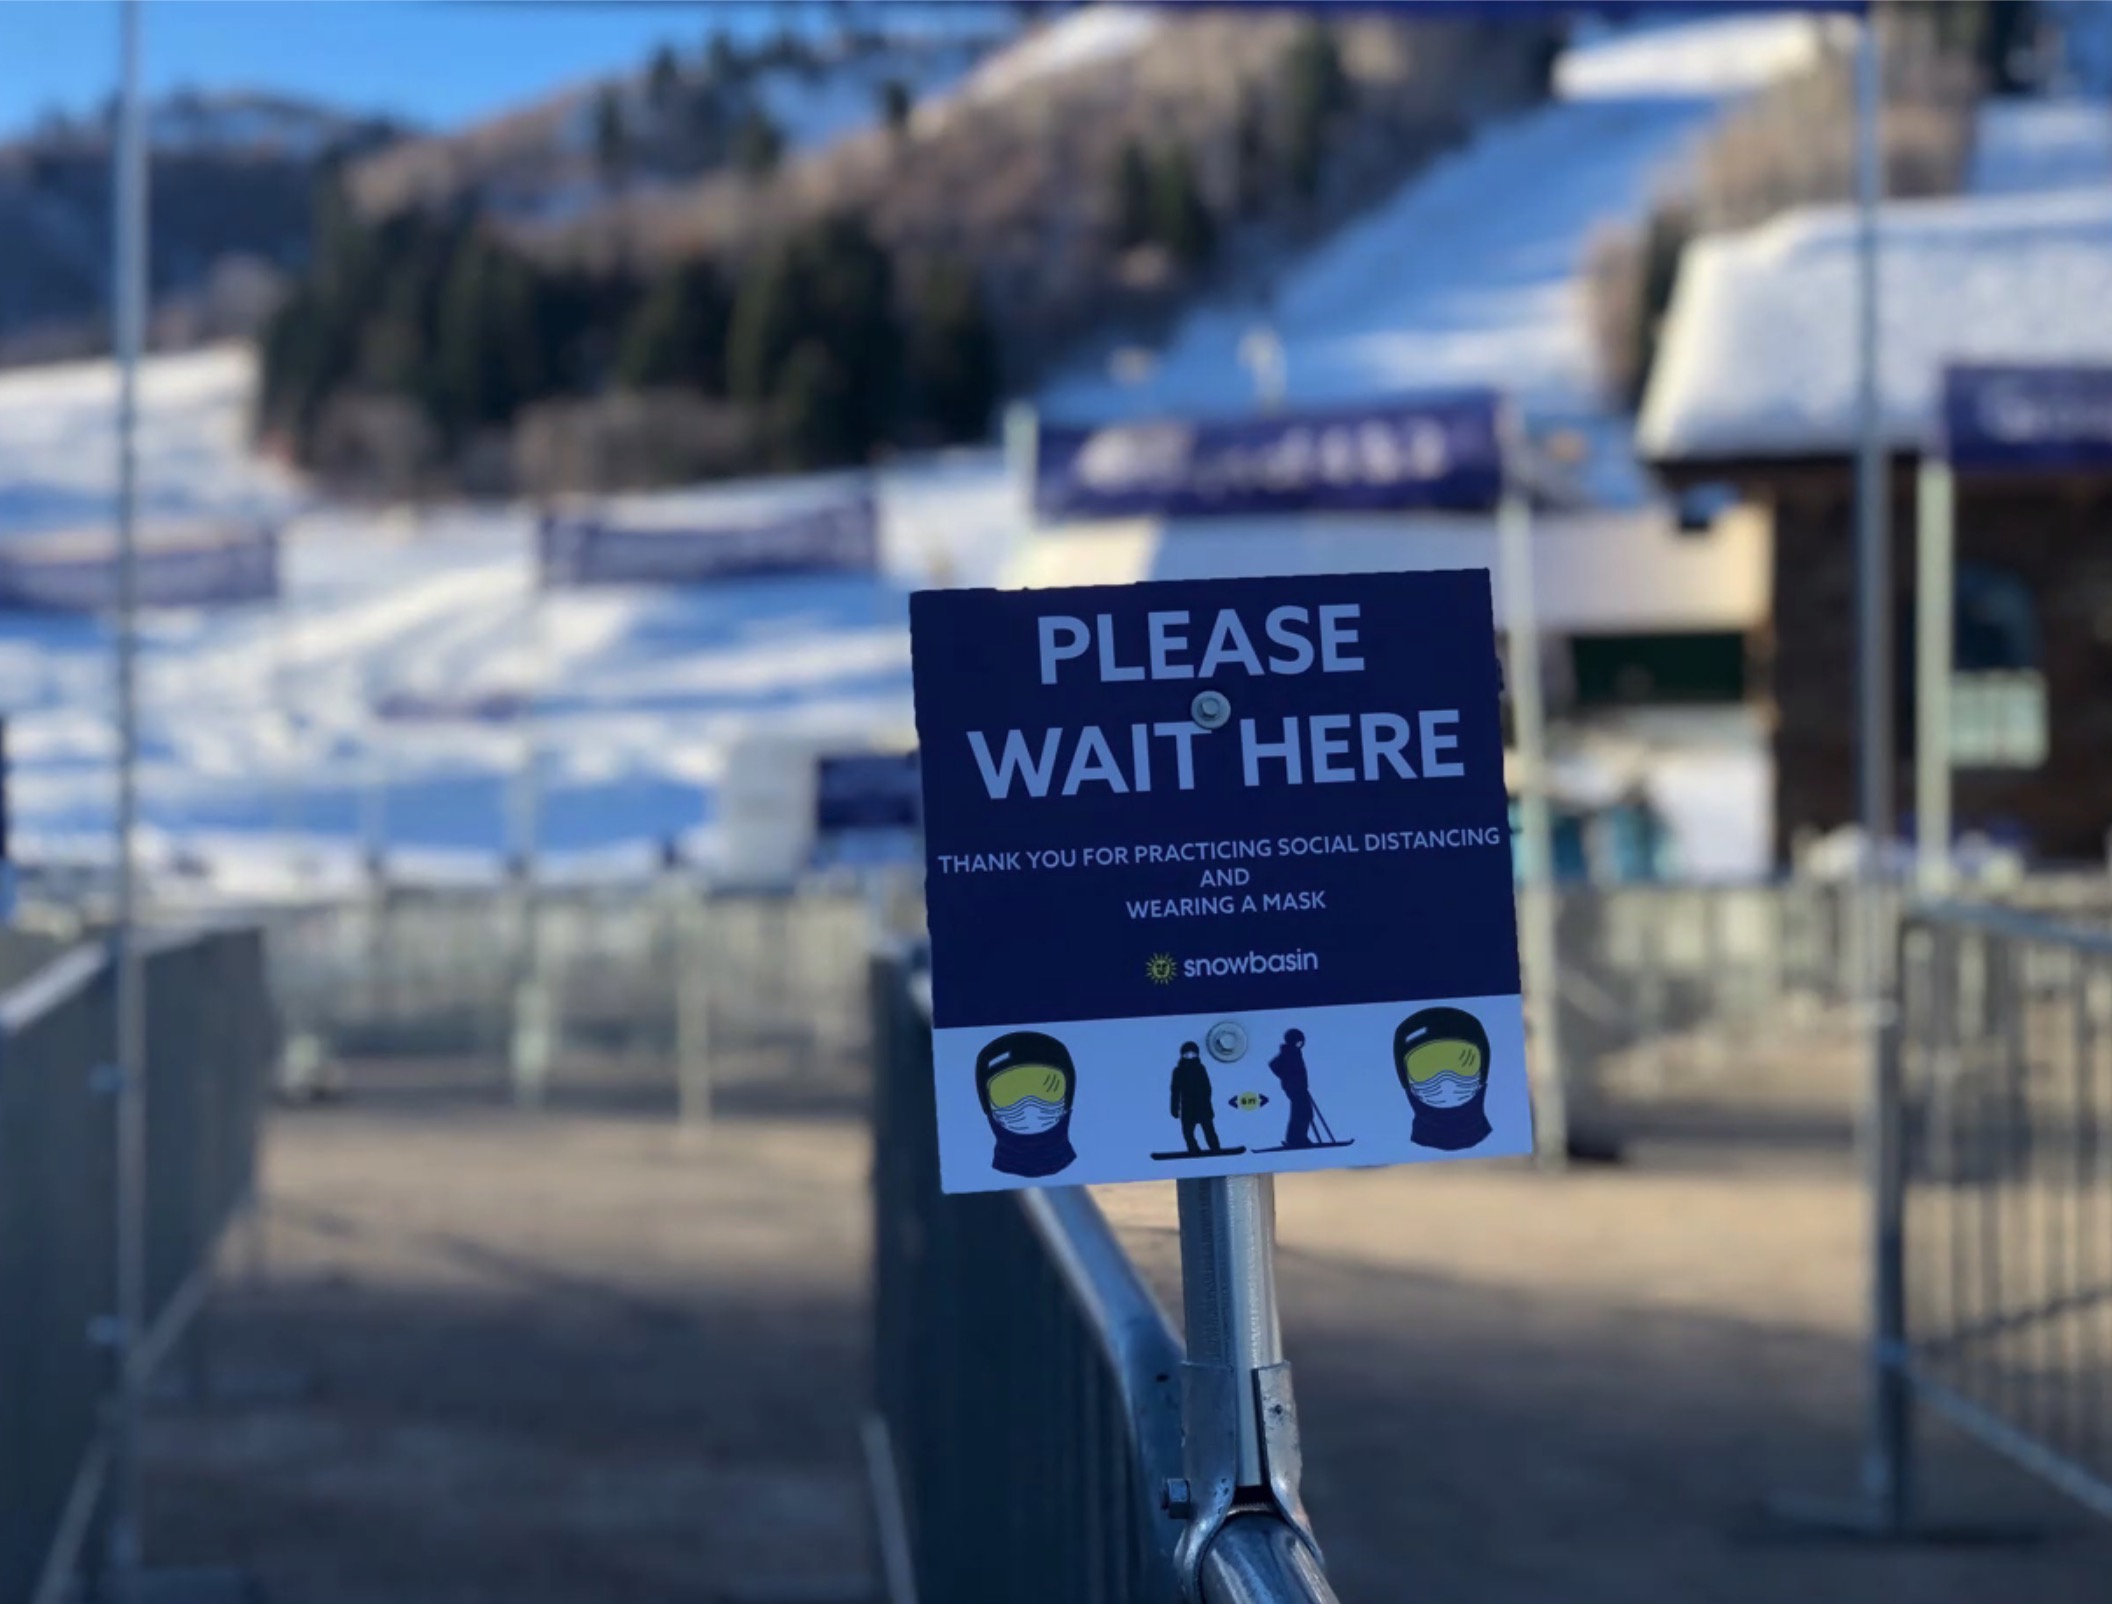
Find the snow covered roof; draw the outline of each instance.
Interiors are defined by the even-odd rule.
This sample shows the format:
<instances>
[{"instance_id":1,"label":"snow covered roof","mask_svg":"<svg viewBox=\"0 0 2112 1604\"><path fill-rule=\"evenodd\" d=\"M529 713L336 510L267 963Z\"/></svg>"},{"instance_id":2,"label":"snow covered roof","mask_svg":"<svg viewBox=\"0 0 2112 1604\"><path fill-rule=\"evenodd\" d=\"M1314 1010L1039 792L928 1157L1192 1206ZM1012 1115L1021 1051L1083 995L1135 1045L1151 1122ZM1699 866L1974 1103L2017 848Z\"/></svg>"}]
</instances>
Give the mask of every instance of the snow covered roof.
<instances>
[{"instance_id":1,"label":"snow covered roof","mask_svg":"<svg viewBox=\"0 0 2112 1604\"><path fill-rule=\"evenodd\" d=\"M1052 529L1031 542L1011 566L1003 583L1014 588L1127 583L1146 580L1487 568L1501 578L1494 524L1487 518L1434 515L1417 517L1328 515L1175 522L1136 520ZM1682 534L1665 512L1543 516L1532 531L1536 607L1543 630L1556 633L1746 630L1762 622L1771 611L1770 550L1763 521L1731 514L1705 534Z\"/></svg>"},{"instance_id":2,"label":"snow covered roof","mask_svg":"<svg viewBox=\"0 0 2112 1604\"><path fill-rule=\"evenodd\" d=\"M1856 439L1855 217L1848 207L1798 211L1749 232L1703 238L1687 250L1638 430L1639 447L1649 461L1679 462L1843 454ZM1893 446L1913 447L1927 437L1934 421L1941 370L1948 362L2112 361L2112 187L2010 197L1978 197L1887 205L1881 222L1881 392L1886 434Z\"/></svg>"}]
</instances>

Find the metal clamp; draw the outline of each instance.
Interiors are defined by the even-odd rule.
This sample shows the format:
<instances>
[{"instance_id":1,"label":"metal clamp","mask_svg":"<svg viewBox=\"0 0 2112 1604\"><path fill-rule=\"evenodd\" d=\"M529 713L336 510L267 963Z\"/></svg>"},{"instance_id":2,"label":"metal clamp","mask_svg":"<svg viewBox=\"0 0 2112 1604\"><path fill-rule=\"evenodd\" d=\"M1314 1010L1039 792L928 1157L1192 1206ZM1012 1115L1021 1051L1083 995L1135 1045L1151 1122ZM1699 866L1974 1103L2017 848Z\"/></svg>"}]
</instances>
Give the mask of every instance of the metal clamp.
<instances>
[{"instance_id":1,"label":"metal clamp","mask_svg":"<svg viewBox=\"0 0 2112 1604\"><path fill-rule=\"evenodd\" d=\"M1176 1548L1176 1563L1186 1604L1202 1604L1201 1574L1204 1557L1223 1526L1236 1515L1264 1513L1279 1517L1318 1564L1323 1558L1302 1502L1302 1448L1288 1362L1278 1362L1240 1375L1228 1366L1188 1363L1181 1368L1186 1477L1169 1478L1160 1498L1169 1518L1188 1522ZM1255 1411L1262 1451L1263 1485L1241 1487L1238 1476L1238 1417L1242 1409Z\"/></svg>"}]
</instances>

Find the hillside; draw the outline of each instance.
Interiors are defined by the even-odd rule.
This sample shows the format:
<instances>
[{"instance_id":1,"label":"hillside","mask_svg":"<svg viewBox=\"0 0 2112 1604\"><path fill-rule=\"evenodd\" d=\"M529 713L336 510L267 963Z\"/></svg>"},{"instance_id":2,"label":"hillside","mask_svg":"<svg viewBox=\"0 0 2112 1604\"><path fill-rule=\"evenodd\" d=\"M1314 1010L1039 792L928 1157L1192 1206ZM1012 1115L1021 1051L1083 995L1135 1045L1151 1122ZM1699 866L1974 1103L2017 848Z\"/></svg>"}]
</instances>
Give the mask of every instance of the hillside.
<instances>
[{"instance_id":1,"label":"hillside","mask_svg":"<svg viewBox=\"0 0 2112 1604\"><path fill-rule=\"evenodd\" d=\"M1539 27L1362 18L1324 26L1307 18L1097 6L1060 15L994 51L962 38L899 40L850 33L795 60L718 43L700 60L662 52L638 80L590 86L450 136L405 144L352 167L311 270L264 338L263 425L298 460L343 487L386 493L609 490L750 472L868 462L876 453L985 438L994 408L1094 337L1150 335L1200 294L1258 283L1486 121L1545 93L1553 40Z\"/></svg>"},{"instance_id":2,"label":"hillside","mask_svg":"<svg viewBox=\"0 0 2112 1604\"><path fill-rule=\"evenodd\" d=\"M398 136L394 125L279 96L178 93L151 106L151 264L156 346L170 347L254 331L272 308L284 277L306 261L314 180L320 163L332 156L368 152ZM55 119L0 150L0 299L0 365L91 353L104 347L111 248L111 139L107 122Z\"/></svg>"}]
</instances>

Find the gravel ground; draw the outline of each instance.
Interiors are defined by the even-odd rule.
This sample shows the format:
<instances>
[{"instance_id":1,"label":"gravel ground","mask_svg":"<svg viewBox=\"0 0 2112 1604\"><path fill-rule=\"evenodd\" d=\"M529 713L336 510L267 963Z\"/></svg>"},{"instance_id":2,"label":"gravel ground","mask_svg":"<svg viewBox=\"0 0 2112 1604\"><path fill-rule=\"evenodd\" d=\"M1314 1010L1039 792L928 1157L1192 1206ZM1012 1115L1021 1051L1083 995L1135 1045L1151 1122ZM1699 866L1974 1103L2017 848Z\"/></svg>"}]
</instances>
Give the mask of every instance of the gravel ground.
<instances>
[{"instance_id":1,"label":"gravel ground","mask_svg":"<svg viewBox=\"0 0 2112 1604\"><path fill-rule=\"evenodd\" d=\"M530 1115L444 1084L376 1084L370 1074L341 1105L276 1114L270 1128L262 1279L243 1270L241 1241L209 1335L225 1397L160 1409L150 1432L149 1549L157 1563L237 1563L252 1573L273 1604L466 1604L648 1600L735 1604L865 1604L873 1595L858 1420L866 1392L866 1136L863 1124L838 1118L742 1120L685 1141L658 1112L628 1112L621 1094ZM307 1374L302 1396L270 1396L292 1367Z\"/></svg>"},{"instance_id":2,"label":"gravel ground","mask_svg":"<svg viewBox=\"0 0 2112 1604\"><path fill-rule=\"evenodd\" d=\"M748 1113L689 1141L620 1087L524 1116L480 1090L366 1072L345 1104L273 1117L263 1275L233 1269L212 1330L214 1366L231 1389L306 1371L308 1390L164 1405L150 1430L149 1544L158 1562L240 1563L275 1604L532 1604L562 1599L867 1604L877 1597L856 1428L866 1395L867 1145L863 1123L839 1112ZM1977 1448L1931 1428L1923 1463L1933 1513L2026 1521L2041 1537L2028 1545L1876 1547L1805 1539L1765 1518L1771 1493L1845 1493L1853 1484L1861 1409L1862 1201L1847 1157L1845 1103L1816 1093L1754 1136L1739 1111L1699 1098L1613 1167L1577 1167L1557 1178L1506 1162L1292 1177L1280 1183L1280 1286L1303 1416L1309 1505L1346 1604L1684 1601L1688 1604L2052 1604L2105 1597L2108 1535ZM1171 1309L1178 1309L1171 1185L1103 1188L1101 1200Z\"/></svg>"}]
</instances>

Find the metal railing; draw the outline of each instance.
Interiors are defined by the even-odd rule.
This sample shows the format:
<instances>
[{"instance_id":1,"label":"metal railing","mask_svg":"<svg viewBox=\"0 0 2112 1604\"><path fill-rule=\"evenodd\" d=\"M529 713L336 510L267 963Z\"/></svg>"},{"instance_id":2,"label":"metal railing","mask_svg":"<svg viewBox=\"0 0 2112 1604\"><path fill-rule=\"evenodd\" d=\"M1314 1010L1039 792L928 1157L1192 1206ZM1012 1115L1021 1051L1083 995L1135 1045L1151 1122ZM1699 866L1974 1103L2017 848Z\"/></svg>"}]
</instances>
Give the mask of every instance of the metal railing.
<instances>
[{"instance_id":1,"label":"metal railing","mask_svg":"<svg viewBox=\"0 0 2112 1604\"><path fill-rule=\"evenodd\" d=\"M881 1519L883 1558L892 1604L1175 1604L1333 1604L1298 1503L1295 1415L1280 1354L1262 1356L1252 1376L1238 1371L1207 1302L1223 1304L1231 1254L1268 1250L1267 1190L1251 1177L1246 1192L1181 1198L1192 1361L1086 1190L1065 1188L946 1197L939 1192L930 1022L905 959L886 955L871 970L877 1071L874 1105L874 1414L867 1445ZM1268 1418L1258 1488L1236 1472L1243 1421ZM1273 1297L1263 1324L1274 1341Z\"/></svg>"},{"instance_id":2,"label":"metal railing","mask_svg":"<svg viewBox=\"0 0 2112 1604\"><path fill-rule=\"evenodd\" d=\"M99 945L72 949L0 997L0 1604L27 1604L59 1597L85 1549L99 1499L119 1380L109 1339L116 1292L115 987L107 950ZM277 1036L266 990L262 941L255 929L222 929L153 936L146 957L148 1028L148 1138L145 1159L147 1328L129 1361L137 1395L202 1303L220 1235L254 1187L258 1113Z\"/></svg>"},{"instance_id":3,"label":"metal railing","mask_svg":"<svg viewBox=\"0 0 2112 1604\"><path fill-rule=\"evenodd\" d=\"M911 898L883 898L855 884L830 882L771 890L711 890L687 875L646 886L543 888L529 901L522 888L389 889L372 896L281 911L270 920L274 970L291 1032L325 1056L479 1060L521 1067L523 1014L532 1009L547 1036L535 1074L568 1063L673 1068L684 1105L709 1102L711 1084L760 1071L777 1084L841 1085L862 1076L868 1048L864 963L872 924L914 922Z\"/></svg>"},{"instance_id":4,"label":"metal railing","mask_svg":"<svg viewBox=\"0 0 2112 1604\"><path fill-rule=\"evenodd\" d=\"M2010 909L1948 905L1913 910L1900 923L1898 1007L1881 1060L1874 1154L1873 1412L1868 1483L1884 1525L1903 1528L1914 1516L1912 1417L1917 1406L1932 1410L2102 1515L2112 1516L2112 936Z\"/></svg>"}]
</instances>

